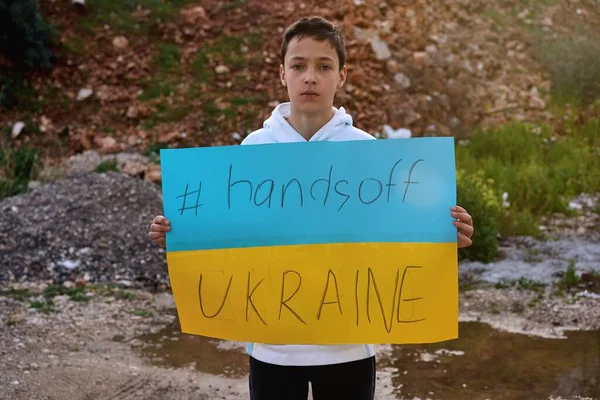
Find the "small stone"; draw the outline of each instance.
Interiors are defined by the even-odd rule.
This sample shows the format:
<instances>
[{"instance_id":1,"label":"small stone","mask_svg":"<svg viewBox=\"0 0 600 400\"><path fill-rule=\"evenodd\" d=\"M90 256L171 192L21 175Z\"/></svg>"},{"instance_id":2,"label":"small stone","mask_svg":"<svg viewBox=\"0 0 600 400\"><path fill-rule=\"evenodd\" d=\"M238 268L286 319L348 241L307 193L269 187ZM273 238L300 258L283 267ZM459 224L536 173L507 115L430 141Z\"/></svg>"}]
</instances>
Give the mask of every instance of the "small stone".
<instances>
[{"instance_id":1,"label":"small stone","mask_svg":"<svg viewBox=\"0 0 600 400\"><path fill-rule=\"evenodd\" d=\"M89 88L83 88L81 89L80 89L77 95L77 101L82 101L88 98L93 94L93 90Z\"/></svg>"},{"instance_id":2,"label":"small stone","mask_svg":"<svg viewBox=\"0 0 600 400\"><path fill-rule=\"evenodd\" d=\"M52 127L52 123L50 119L45 116L42 116L40 119L40 131L42 132L46 132Z\"/></svg>"},{"instance_id":3,"label":"small stone","mask_svg":"<svg viewBox=\"0 0 600 400\"><path fill-rule=\"evenodd\" d=\"M162 178L160 165L150 164L149 164L146 169L145 175L144 176L144 180L152 182L157 183L161 182Z\"/></svg>"},{"instance_id":4,"label":"small stone","mask_svg":"<svg viewBox=\"0 0 600 400\"><path fill-rule=\"evenodd\" d=\"M372 50L375 53L375 57L379 60L386 60L391 58L391 52L389 48L387 43L383 41L378 37L375 37L370 40Z\"/></svg>"},{"instance_id":5,"label":"small stone","mask_svg":"<svg viewBox=\"0 0 600 400\"><path fill-rule=\"evenodd\" d=\"M131 176L140 176L140 178L144 174L146 169L146 165L143 164L138 162L130 161L125 163L120 167L121 171Z\"/></svg>"},{"instance_id":6,"label":"small stone","mask_svg":"<svg viewBox=\"0 0 600 400\"><path fill-rule=\"evenodd\" d=\"M409 78L405 75L402 73L399 73L395 74L394 79L399 86L403 89L407 89L411 87L411 82Z\"/></svg>"},{"instance_id":7,"label":"small stone","mask_svg":"<svg viewBox=\"0 0 600 400\"><path fill-rule=\"evenodd\" d=\"M197 6L192 8L182 9L180 12L181 21L186 25L194 25L200 20L206 20L207 16L206 12L204 8L200 6Z\"/></svg>"},{"instance_id":8,"label":"small stone","mask_svg":"<svg viewBox=\"0 0 600 400\"><path fill-rule=\"evenodd\" d=\"M414 63L416 67L423 67L429 65L431 61L430 58L429 54L425 52L414 52L413 57Z\"/></svg>"},{"instance_id":9,"label":"small stone","mask_svg":"<svg viewBox=\"0 0 600 400\"><path fill-rule=\"evenodd\" d=\"M18 137L21 133L24 127L25 127L25 123L21 121L18 121L18 122L14 124L12 129L11 136L13 139Z\"/></svg>"},{"instance_id":10,"label":"small stone","mask_svg":"<svg viewBox=\"0 0 600 400\"><path fill-rule=\"evenodd\" d=\"M532 96L529 101L529 107L540 110L544 110L546 108L546 104L545 103L540 97L536 96Z\"/></svg>"},{"instance_id":11,"label":"small stone","mask_svg":"<svg viewBox=\"0 0 600 400\"><path fill-rule=\"evenodd\" d=\"M127 111L126 116L131 119L135 119L138 118L139 114L137 107L133 106L129 106Z\"/></svg>"},{"instance_id":12,"label":"small stone","mask_svg":"<svg viewBox=\"0 0 600 400\"><path fill-rule=\"evenodd\" d=\"M429 54L434 54L438 52L437 46L433 45L428 45L425 50Z\"/></svg>"},{"instance_id":13,"label":"small stone","mask_svg":"<svg viewBox=\"0 0 600 400\"><path fill-rule=\"evenodd\" d=\"M128 39L123 36L118 36L113 39L113 45L116 49L121 50L127 48L129 44Z\"/></svg>"},{"instance_id":14,"label":"small stone","mask_svg":"<svg viewBox=\"0 0 600 400\"><path fill-rule=\"evenodd\" d=\"M223 65L220 65L215 68L215 72L218 74L222 74L229 73L230 71L228 67Z\"/></svg>"}]
</instances>

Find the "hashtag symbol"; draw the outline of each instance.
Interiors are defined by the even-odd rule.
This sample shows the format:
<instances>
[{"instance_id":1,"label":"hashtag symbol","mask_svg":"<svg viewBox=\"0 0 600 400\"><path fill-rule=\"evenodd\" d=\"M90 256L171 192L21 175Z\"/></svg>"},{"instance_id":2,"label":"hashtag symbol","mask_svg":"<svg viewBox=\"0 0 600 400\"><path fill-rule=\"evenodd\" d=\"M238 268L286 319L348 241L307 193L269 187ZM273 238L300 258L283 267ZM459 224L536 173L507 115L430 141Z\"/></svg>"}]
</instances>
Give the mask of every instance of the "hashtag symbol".
<instances>
[{"instance_id":1,"label":"hashtag symbol","mask_svg":"<svg viewBox=\"0 0 600 400\"><path fill-rule=\"evenodd\" d=\"M195 214L197 217L198 209L203 204L200 204L200 197L202 186L202 181L199 184L198 190L190 192L188 192L189 188L189 184L186 184L185 192L183 195L177 196L177 199L183 198L183 202L181 208L178 209L181 215L187 210L195 209ZM187 198L195 194L197 193L195 205L186 207Z\"/></svg>"}]
</instances>

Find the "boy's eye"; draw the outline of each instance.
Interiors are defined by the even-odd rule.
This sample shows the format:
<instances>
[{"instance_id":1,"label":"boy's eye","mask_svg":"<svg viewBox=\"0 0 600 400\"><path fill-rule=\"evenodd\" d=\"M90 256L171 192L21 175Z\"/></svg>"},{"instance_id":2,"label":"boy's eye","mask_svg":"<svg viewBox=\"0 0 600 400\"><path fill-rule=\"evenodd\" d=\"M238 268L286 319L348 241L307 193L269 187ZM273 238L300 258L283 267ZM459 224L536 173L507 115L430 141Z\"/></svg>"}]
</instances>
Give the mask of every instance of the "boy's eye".
<instances>
[{"instance_id":1,"label":"boy's eye","mask_svg":"<svg viewBox=\"0 0 600 400\"><path fill-rule=\"evenodd\" d=\"M301 65L297 64L295 65L294 66L293 64L292 69L296 70L300 70L304 67Z\"/></svg>"},{"instance_id":2,"label":"boy's eye","mask_svg":"<svg viewBox=\"0 0 600 400\"><path fill-rule=\"evenodd\" d=\"M333 69L328 65L323 65L322 64L321 69L326 70L328 70Z\"/></svg>"}]
</instances>

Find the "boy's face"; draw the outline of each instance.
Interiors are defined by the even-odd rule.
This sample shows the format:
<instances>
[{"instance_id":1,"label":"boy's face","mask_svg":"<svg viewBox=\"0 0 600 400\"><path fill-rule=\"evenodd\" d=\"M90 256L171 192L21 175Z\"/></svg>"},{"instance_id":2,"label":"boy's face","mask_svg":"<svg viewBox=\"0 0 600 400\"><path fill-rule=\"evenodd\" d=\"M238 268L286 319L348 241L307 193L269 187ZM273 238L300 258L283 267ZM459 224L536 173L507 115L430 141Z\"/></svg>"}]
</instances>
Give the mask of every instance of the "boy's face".
<instances>
[{"instance_id":1,"label":"boy's face","mask_svg":"<svg viewBox=\"0 0 600 400\"><path fill-rule=\"evenodd\" d=\"M288 94L293 107L304 112L311 113L322 111L330 112L336 91L342 86L346 78L346 67L344 66L340 69L338 56L334 47L327 41L318 41L306 36L299 40L295 38L290 41L284 61L284 65L280 66L280 75L283 85L287 87Z\"/></svg>"}]
</instances>

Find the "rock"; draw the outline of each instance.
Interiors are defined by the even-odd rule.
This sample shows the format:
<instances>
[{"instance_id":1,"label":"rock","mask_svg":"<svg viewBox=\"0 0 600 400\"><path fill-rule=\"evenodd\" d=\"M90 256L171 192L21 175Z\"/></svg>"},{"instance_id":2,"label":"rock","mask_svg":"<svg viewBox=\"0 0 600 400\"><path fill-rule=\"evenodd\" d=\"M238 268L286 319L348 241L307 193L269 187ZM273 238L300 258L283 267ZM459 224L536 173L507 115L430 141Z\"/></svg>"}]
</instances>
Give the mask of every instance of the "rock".
<instances>
[{"instance_id":1,"label":"rock","mask_svg":"<svg viewBox=\"0 0 600 400\"><path fill-rule=\"evenodd\" d=\"M52 128L52 121L48 118L45 116L41 116L40 121L40 131L44 133L48 131L48 130Z\"/></svg>"},{"instance_id":2,"label":"rock","mask_svg":"<svg viewBox=\"0 0 600 400\"><path fill-rule=\"evenodd\" d=\"M93 90L89 88L83 88L81 89L80 89L77 95L77 101L82 101L88 98L93 94Z\"/></svg>"},{"instance_id":3,"label":"rock","mask_svg":"<svg viewBox=\"0 0 600 400\"><path fill-rule=\"evenodd\" d=\"M437 46L433 45L428 45L425 50L427 54L436 54L438 51Z\"/></svg>"},{"instance_id":4,"label":"rock","mask_svg":"<svg viewBox=\"0 0 600 400\"><path fill-rule=\"evenodd\" d=\"M384 125L383 128L385 134L388 139L398 139L411 138L412 134L412 132L408 129L402 128L398 129L394 129L390 126L388 125Z\"/></svg>"},{"instance_id":5,"label":"rock","mask_svg":"<svg viewBox=\"0 0 600 400\"><path fill-rule=\"evenodd\" d=\"M399 65L397 61L393 59L389 59L386 64L387 70L391 73L395 74L399 72Z\"/></svg>"},{"instance_id":6,"label":"rock","mask_svg":"<svg viewBox=\"0 0 600 400\"><path fill-rule=\"evenodd\" d=\"M72 0L72 4L80 6L84 6L85 4L85 0Z\"/></svg>"},{"instance_id":7,"label":"rock","mask_svg":"<svg viewBox=\"0 0 600 400\"><path fill-rule=\"evenodd\" d=\"M159 310L168 310L173 309L175 308L175 304L173 295L169 293L166 293L162 292L164 293L159 293L154 296L154 303L155 307Z\"/></svg>"},{"instance_id":8,"label":"rock","mask_svg":"<svg viewBox=\"0 0 600 400\"><path fill-rule=\"evenodd\" d=\"M215 72L218 74L222 74L229 73L230 71L228 67L224 65L220 65L215 68Z\"/></svg>"},{"instance_id":9,"label":"rock","mask_svg":"<svg viewBox=\"0 0 600 400\"><path fill-rule=\"evenodd\" d=\"M202 21L207 19L207 15L205 9L200 6L195 6L195 7L183 9L180 12L180 16L181 20L184 25L195 25L198 21L202 20Z\"/></svg>"},{"instance_id":10,"label":"rock","mask_svg":"<svg viewBox=\"0 0 600 400\"><path fill-rule=\"evenodd\" d=\"M82 153L71 156L67 162L68 166L68 174L75 174L89 172L93 171L101 162L102 160L101 156L94 150L87 150Z\"/></svg>"},{"instance_id":11,"label":"rock","mask_svg":"<svg viewBox=\"0 0 600 400\"><path fill-rule=\"evenodd\" d=\"M411 82L409 78L405 75L402 73L399 73L395 74L394 79L401 89L407 89L411 87Z\"/></svg>"},{"instance_id":12,"label":"rock","mask_svg":"<svg viewBox=\"0 0 600 400\"><path fill-rule=\"evenodd\" d=\"M123 164L120 168L121 171L131 176L137 176L142 177L144 174L146 170L146 165L138 162L131 162L131 161Z\"/></svg>"},{"instance_id":13,"label":"rock","mask_svg":"<svg viewBox=\"0 0 600 400\"><path fill-rule=\"evenodd\" d=\"M546 104L540 97L536 96L531 96L528 104L531 108L539 110L543 110L546 108Z\"/></svg>"},{"instance_id":14,"label":"rock","mask_svg":"<svg viewBox=\"0 0 600 400\"><path fill-rule=\"evenodd\" d=\"M160 165L150 164L146 167L146 171L144 177L145 180L151 182L156 183L160 183L162 179L161 170Z\"/></svg>"},{"instance_id":15,"label":"rock","mask_svg":"<svg viewBox=\"0 0 600 400\"><path fill-rule=\"evenodd\" d=\"M24 127L25 127L25 123L21 121L17 121L13 126L11 133L11 137L14 139L18 137L21 133L22 132Z\"/></svg>"},{"instance_id":16,"label":"rock","mask_svg":"<svg viewBox=\"0 0 600 400\"><path fill-rule=\"evenodd\" d=\"M386 60L391 58L391 53L389 48L386 42L383 41L377 36L370 39L371 48L375 54L376 59L381 60Z\"/></svg>"},{"instance_id":17,"label":"rock","mask_svg":"<svg viewBox=\"0 0 600 400\"><path fill-rule=\"evenodd\" d=\"M133 119L137 119L139 115L139 111L138 111L137 107L133 106L129 106L126 114L127 118Z\"/></svg>"},{"instance_id":18,"label":"rock","mask_svg":"<svg viewBox=\"0 0 600 400\"><path fill-rule=\"evenodd\" d=\"M427 66L431 64L431 60L429 54L425 52L415 52L412 57L415 67L420 68Z\"/></svg>"},{"instance_id":19,"label":"rock","mask_svg":"<svg viewBox=\"0 0 600 400\"><path fill-rule=\"evenodd\" d=\"M115 138L110 136L106 136L102 137L98 136L94 136L94 143L102 149L100 150L110 150L114 148L117 144L117 142Z\"/></svg>"},{"instance_id":20,"label":"rock","mask_svg":"<svg viewBox=\"0 0 600 400\"><path fill-rule=\"evenodd\" d=\"M118 36L113 39L112 43L115 49L120 50L122 50L128 47L129 43L128 39L123 36Z\"/></svg>"}]
</instances>

